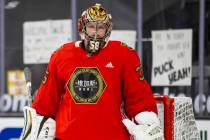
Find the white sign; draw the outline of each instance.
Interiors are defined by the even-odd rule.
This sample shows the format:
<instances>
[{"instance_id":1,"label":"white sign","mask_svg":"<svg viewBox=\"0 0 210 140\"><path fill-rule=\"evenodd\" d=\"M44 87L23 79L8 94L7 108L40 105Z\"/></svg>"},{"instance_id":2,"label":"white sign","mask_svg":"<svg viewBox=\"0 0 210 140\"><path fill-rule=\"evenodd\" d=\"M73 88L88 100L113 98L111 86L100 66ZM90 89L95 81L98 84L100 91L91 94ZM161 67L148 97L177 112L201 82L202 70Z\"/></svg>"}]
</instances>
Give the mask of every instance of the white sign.
<instances>
[{"instance_id":1,"label":"white sign","mask_svg":"<svg viewBox=\"0 0 210 140\"><path fill-rule=\"evenodd\" d=\"M24 64L31 64L48 63L48 62L53 51L54 51L58 48L63 44L72 40L71 37L71 31L72 33L71 26L71 20L46 20L44 21L33 21L25 22L23 25L23 46Z\"/></svg>"},{"instance_id":2,"label":"white sign","mask_svg":"<svg viewBox=\"0 0 210 140\"><path fill-rule=\"evenodd\" d=\"M19 140L24 125L24 121L23 117L20 118L16 117L1 117L0 120L0 139L3 140Z\"/></svg>"},{"instance_id":3,"label":"white sign","mask_svg":"<svg viewBox=\"0 0 210 140\"><path fill-rule=\"evenodd\" d=\"M1 117L0 120L0 132L5 128L9 127L13 128L18 127L23 128L24 124L24 118L22 117Z\"/></svg>"},{"instance_id":4,"label":"white sign","mask_svg":"<svg viewBox=\"0 0 210 140\"><path fill-rule=\"evenodd\" d=\"M153 56L152 54L153 59L152 70L152 85L155 86L187 86L191 85L192 67L192 30L190 29L187 29L183 30L170 30L156 31L152 31L152 48Z\"/></svg>"},{"instance_id":5,"label":"white sign","mask_svg":"<svg viewBox=\"0 0 210 140\"><path fill-rule=\"evenodd\" d=\"M111 40L117 40L121 41L125 43L130 47L134 49L135 49L136 37L136 31L132 30L114 30L111 32L110 39Z\"/></svg>"},{"instance_id":6,"label":"white sign","mask_svg":"<svg viewBox=\"0 0 210 140\"><path fill-rule=\"evenodd\" d=\"M210 120L196 120L196 122L197 126L200 131L200 134L201 140L210 140Z\"/></svg>"}]
</instances>

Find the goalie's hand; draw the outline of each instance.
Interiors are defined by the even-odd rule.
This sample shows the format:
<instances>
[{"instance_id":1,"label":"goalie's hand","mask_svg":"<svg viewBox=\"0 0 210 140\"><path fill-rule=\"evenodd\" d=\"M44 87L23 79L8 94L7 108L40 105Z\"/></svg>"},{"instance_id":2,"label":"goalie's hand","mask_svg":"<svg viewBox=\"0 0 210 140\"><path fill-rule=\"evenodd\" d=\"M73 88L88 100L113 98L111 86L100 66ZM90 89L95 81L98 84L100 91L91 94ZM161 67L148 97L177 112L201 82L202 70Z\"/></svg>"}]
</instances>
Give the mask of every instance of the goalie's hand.
<instances>
[{"instance_id":1,"label":"goalie's hand","mask_svg":"<svg viewBox=\"0 0 210 140\"><path fill-rule=\"evenodd\" d=\"M48 118L37 114L35 110L35 109L26 106L26 107L23 108L24 116L24 127L21 135L20 140L52 140L54 139L55 129L55 120L51 119L53 118Z\"/></svg>"},{"instance_id":2,"label":"goalie's hand","mask_svg":"<svg viewBox=\"0 0 210 140\"><path fill-rule=\"evenodd\" d=\"M135 123L128 119L124 119L123 122L124 126L125 125L128 130L130 134L134 136L134 140L164 140L164 137L162 129L159 124L155 123L150 124L146 124L142 125L143 124L137 125Z\"/></svg>"}]
</instances>

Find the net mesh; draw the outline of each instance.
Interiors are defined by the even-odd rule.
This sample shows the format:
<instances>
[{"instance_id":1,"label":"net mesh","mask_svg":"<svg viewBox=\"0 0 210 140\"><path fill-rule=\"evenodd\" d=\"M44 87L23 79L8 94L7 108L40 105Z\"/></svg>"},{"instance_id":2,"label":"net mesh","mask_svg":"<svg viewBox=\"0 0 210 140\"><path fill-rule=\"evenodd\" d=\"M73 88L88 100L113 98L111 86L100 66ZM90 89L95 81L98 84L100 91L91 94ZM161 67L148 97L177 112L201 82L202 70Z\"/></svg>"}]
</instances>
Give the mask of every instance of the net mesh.
<instances>
[{"instance_id":1,"label":"net mesh","mask_svg":"<svg viewBox=\"0 0 210 140\"><path fill-rule=\"evenodd\" d=\"M164 132L165 140L200 140L198 129L197 129L193 111L192 99L189 97L176 97L170 98L166 96L156 96L157 105L158 109L158 115L162 125Z\"/></svg>"}]
</instances>

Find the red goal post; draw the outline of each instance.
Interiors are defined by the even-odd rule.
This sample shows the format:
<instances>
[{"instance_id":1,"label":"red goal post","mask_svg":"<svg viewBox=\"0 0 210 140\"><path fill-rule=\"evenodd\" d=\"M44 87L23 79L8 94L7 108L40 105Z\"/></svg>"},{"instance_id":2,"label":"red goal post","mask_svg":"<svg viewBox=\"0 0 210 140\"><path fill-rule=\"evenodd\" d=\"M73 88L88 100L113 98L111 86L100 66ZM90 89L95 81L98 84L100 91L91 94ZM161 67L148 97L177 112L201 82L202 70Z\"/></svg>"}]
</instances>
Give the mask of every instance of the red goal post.
<instances>
[{"instance_id":1,"label":"red goal post","mask_svg":"<svg viewBox=\"0 0 210 140\"><path fill-rule=\"evenodd\" d=\"M161 122L162 128L163 126L165 140L200 140L200 138L198 130L196 126L195 118L194 117L192 99L189 97L177 97L161 96L159 95L155 97L158 109L158 116Z\"/></svg>"}]
</instances>

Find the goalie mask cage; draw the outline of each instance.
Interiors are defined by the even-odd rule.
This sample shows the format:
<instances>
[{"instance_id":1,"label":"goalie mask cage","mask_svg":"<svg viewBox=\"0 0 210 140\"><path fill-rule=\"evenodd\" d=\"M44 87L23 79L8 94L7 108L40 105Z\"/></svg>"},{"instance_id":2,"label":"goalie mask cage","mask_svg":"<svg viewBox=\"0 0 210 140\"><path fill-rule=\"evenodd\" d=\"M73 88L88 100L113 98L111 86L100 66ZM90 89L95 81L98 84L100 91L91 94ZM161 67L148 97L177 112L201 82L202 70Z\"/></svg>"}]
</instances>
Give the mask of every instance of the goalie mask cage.
<instances>
[{"instance_id":1,"label":"goalie mask cage","mask_svg":"<svg viewBox=\"0 0 210 140\"><path fill-rule=\"evenodd\" d=\"M165 140L200 140L200 138L198 130L196 126L196 124L193 111L192 99L189 97L177 97L159 96L155 96L156 102L157 102L158 112L158 116L161 122L162 127L164 131L164 134Z\"/></svg>"}]
</instances>

